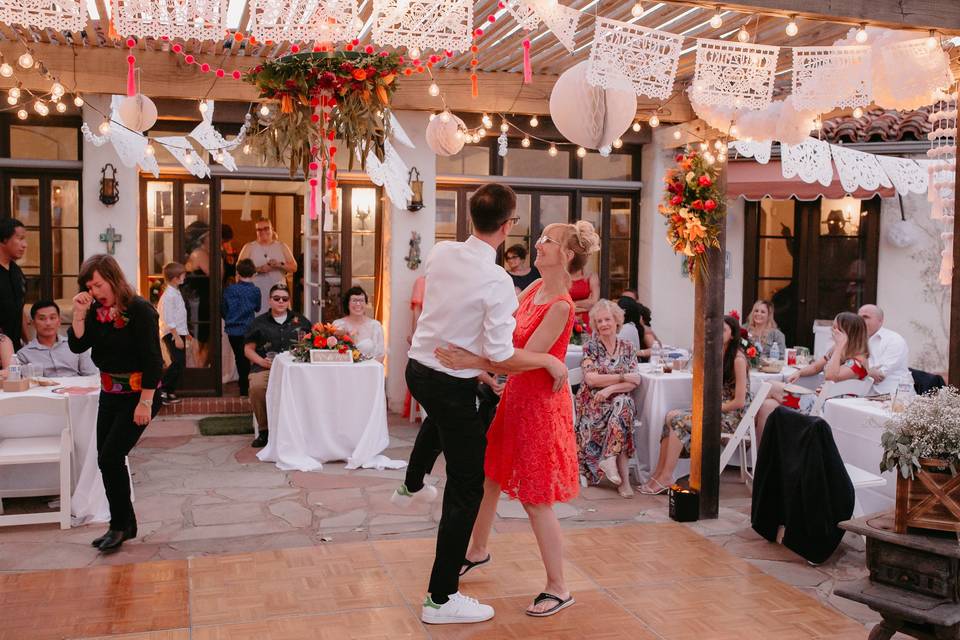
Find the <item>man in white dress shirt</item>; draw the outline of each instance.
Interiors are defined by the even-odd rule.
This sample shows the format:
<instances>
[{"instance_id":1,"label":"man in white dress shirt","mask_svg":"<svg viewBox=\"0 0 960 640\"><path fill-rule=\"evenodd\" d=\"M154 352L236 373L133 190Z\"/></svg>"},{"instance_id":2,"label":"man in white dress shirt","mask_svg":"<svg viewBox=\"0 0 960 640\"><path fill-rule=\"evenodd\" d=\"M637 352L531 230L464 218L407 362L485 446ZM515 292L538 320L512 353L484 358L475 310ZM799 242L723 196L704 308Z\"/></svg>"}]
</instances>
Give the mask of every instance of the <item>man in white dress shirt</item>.
<instances>
[{"instance_id":1,"label":"man in white dress shirt","mask_svg":"<svg viewBox=\"0 0 960 640\"><path fill-rule=\"evenodd\" d=\"M874 380L874 393L893 393L901 382L913 384L913 379L908 367L909 357L908 345L901 335L882 326L884 318L883 312L877 305L867 304L859 309L858 314L865 322L869 337L869 356L868 373Z\"/></svg>"},{"instance_id":2,"label":"man in white dress shirt","mask_svg":"<svg viewBox=\"0 0 960 640\"><path fill-rule=\"evenodd\" d=\"M454 345L483 356L516 372L544 368L560 383L568 374L564 363L547 354L528 352L513 347L514 316L518 303L511 277L496 262L496 253L520 218L513 217L517 198L509 187L489 183L476 191L469 201L474 233L464 242L439 242L431 251L426 262L426 290L422 312L412 339L406 374L407 387L429 417L421 428L411 455L405 483L398 488L391 500L398 505L433 501L438 490L422 481L440 450L445 456L447 477L434 564L420 619L431 624L479 622L492 618L495 610L459 593L459 576L483 493L486 428L478 413L476 403L476 379L480 370L450 370L443 367L434 354L438 348Z\"/></svg>"}]
</instances>

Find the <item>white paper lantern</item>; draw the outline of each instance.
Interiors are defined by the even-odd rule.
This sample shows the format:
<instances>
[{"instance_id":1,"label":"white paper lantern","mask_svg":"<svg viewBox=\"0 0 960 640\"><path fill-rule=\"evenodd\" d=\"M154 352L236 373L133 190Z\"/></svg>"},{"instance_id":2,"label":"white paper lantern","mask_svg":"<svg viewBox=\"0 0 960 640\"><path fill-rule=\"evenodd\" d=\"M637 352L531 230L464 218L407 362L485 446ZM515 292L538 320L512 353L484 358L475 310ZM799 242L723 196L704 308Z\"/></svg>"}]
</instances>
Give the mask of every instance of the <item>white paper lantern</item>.
<instances>
[{"instance_id":1,"label":"white paper lantern","mask_svg":"<svg viewBox=\"0 0 960 640\"><path fill-rule=\"evenodd\" d=\"M607 90L591 85L587 80L588 61L584 61L570 68L559 77L552 91L550 101L550 113L557 130L568 140L584 148L597 149L611 146L631 125L636 114L637 102L635 93L631 91Z\"/></svg>"},{"instance_id":2,"label":"white paper lantern","mask_svg":"<svg viewBox=\"0 0 960 640\"><path fill-rule=\"evenodd\" d=\"M157 120L158 114L156 106L151 99L141 94L133 96L129 96L123 99L118 109L119 115L122 122L125 126L134 131L143 132L153 127Z\"/></svg>"},{"instance_id":3,"label":"white paper lantern","mask_svg":"<svg viewBox=\"0 0 960 640\"><path fill-rule=\"evenodd\" d=\"M464 135L458 135L459 130L466 128L462 120L449 112L445 112L431 119L426 130L426 141L431 150L439 156L449 156L457 154L465 144Z\"/></svg>"},{"instance_id":4,"label":"white paper lantern","mask_svg":"<svg viewBox=\"0 0 960 640\"><path fill-rule=\"evenodd\" d=\"M890 244L898 248L907 248L916 244L919 239L919 230L914 223L908 220L899 220L887 226L887 239Z\"/></svg>"}]
</instances>

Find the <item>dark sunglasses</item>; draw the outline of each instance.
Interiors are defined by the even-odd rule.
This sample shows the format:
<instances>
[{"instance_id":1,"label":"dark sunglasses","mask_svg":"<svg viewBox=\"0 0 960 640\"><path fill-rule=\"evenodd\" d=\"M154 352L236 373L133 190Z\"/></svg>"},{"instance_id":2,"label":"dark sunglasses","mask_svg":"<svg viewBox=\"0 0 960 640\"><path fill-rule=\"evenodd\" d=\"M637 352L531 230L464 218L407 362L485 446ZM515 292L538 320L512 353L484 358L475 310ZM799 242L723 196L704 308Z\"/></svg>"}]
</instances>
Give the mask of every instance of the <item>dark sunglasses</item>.
<instances>
[{"instance_id":1,"label":"dark sunglasses","mask_svg":"<svg viewBox=\"0 0 960 640\"><path fill-rule=\"evenodd\" d=\"M274 301L281 302L285 302L290 300L289 296L273 296L270 298Z\"/></svg>"}]
</instances>

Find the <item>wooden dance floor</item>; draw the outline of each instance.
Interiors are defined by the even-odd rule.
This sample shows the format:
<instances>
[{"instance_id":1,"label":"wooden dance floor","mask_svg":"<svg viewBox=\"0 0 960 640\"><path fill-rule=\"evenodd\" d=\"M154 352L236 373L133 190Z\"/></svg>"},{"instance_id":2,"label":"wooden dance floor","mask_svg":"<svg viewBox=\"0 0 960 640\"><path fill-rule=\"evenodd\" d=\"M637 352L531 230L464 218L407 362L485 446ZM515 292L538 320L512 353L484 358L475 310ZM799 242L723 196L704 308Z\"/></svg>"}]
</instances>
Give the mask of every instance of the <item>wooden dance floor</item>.
<instances>
[{"instance_id":1,"label":"wooden dance floor","mask_svg":"<svg viewBox=\"0 0 960 640\"><path fill-rule=\"evenodd\" d=\"M0 640L122 638L129 640L314 640L422 638L644 640L865 639L867 629L805 594L774 579L683 526L672 524L638 524L596 529L565 530L567 578L578 604L548 619L534 619L522 612L543 585L543 571L533 536L530 532L494 534L491 563L475 570L460 584L463 592L495 607L497 616L487 623L427 627L418 621L433 552L434 539L412 539L328 545L244 554L80 569L0 575Z\"/></svg>"}]
</instances>

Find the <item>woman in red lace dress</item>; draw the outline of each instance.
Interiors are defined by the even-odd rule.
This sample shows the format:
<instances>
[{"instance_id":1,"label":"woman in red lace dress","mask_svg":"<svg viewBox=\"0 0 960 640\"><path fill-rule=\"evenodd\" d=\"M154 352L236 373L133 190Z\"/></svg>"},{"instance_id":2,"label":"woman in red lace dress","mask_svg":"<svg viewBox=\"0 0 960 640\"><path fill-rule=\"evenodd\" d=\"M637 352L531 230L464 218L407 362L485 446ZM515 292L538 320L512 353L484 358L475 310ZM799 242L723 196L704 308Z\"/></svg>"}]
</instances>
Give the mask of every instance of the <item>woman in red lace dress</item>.
<instances>
[{"instance_id":1,"label":"woman in red lace dress","mask_svg":"<svg viewBox=\"0 0 960 640\"><path fill-rule=\"evenodd\" d=\"M567 588L563 574L561 528L552 507L554 503L567 501L577 496L579 476L576 439L573 428L572 400L567 388L554 390L553 380L544 369L509 376L487 438L484 496L461 574L490 560L487 546L501 492L521 502L530 520L547 574L546 587L527 610L527 614L540 617L549 616L573 604L574 600ZM536 266L543 277L525 290L515 316L517 324L513 338L516 347L552 355L560 360L564 359L574 320L575 306L568 292L571 272L581 269L589 254L599 249L599 237L588 222L573 224L550 224L537 242ZM496 364L467 352L458 349L437 351L443 365L453 369L474 368L497 372Z\"/></svg>"}]
</instances>

